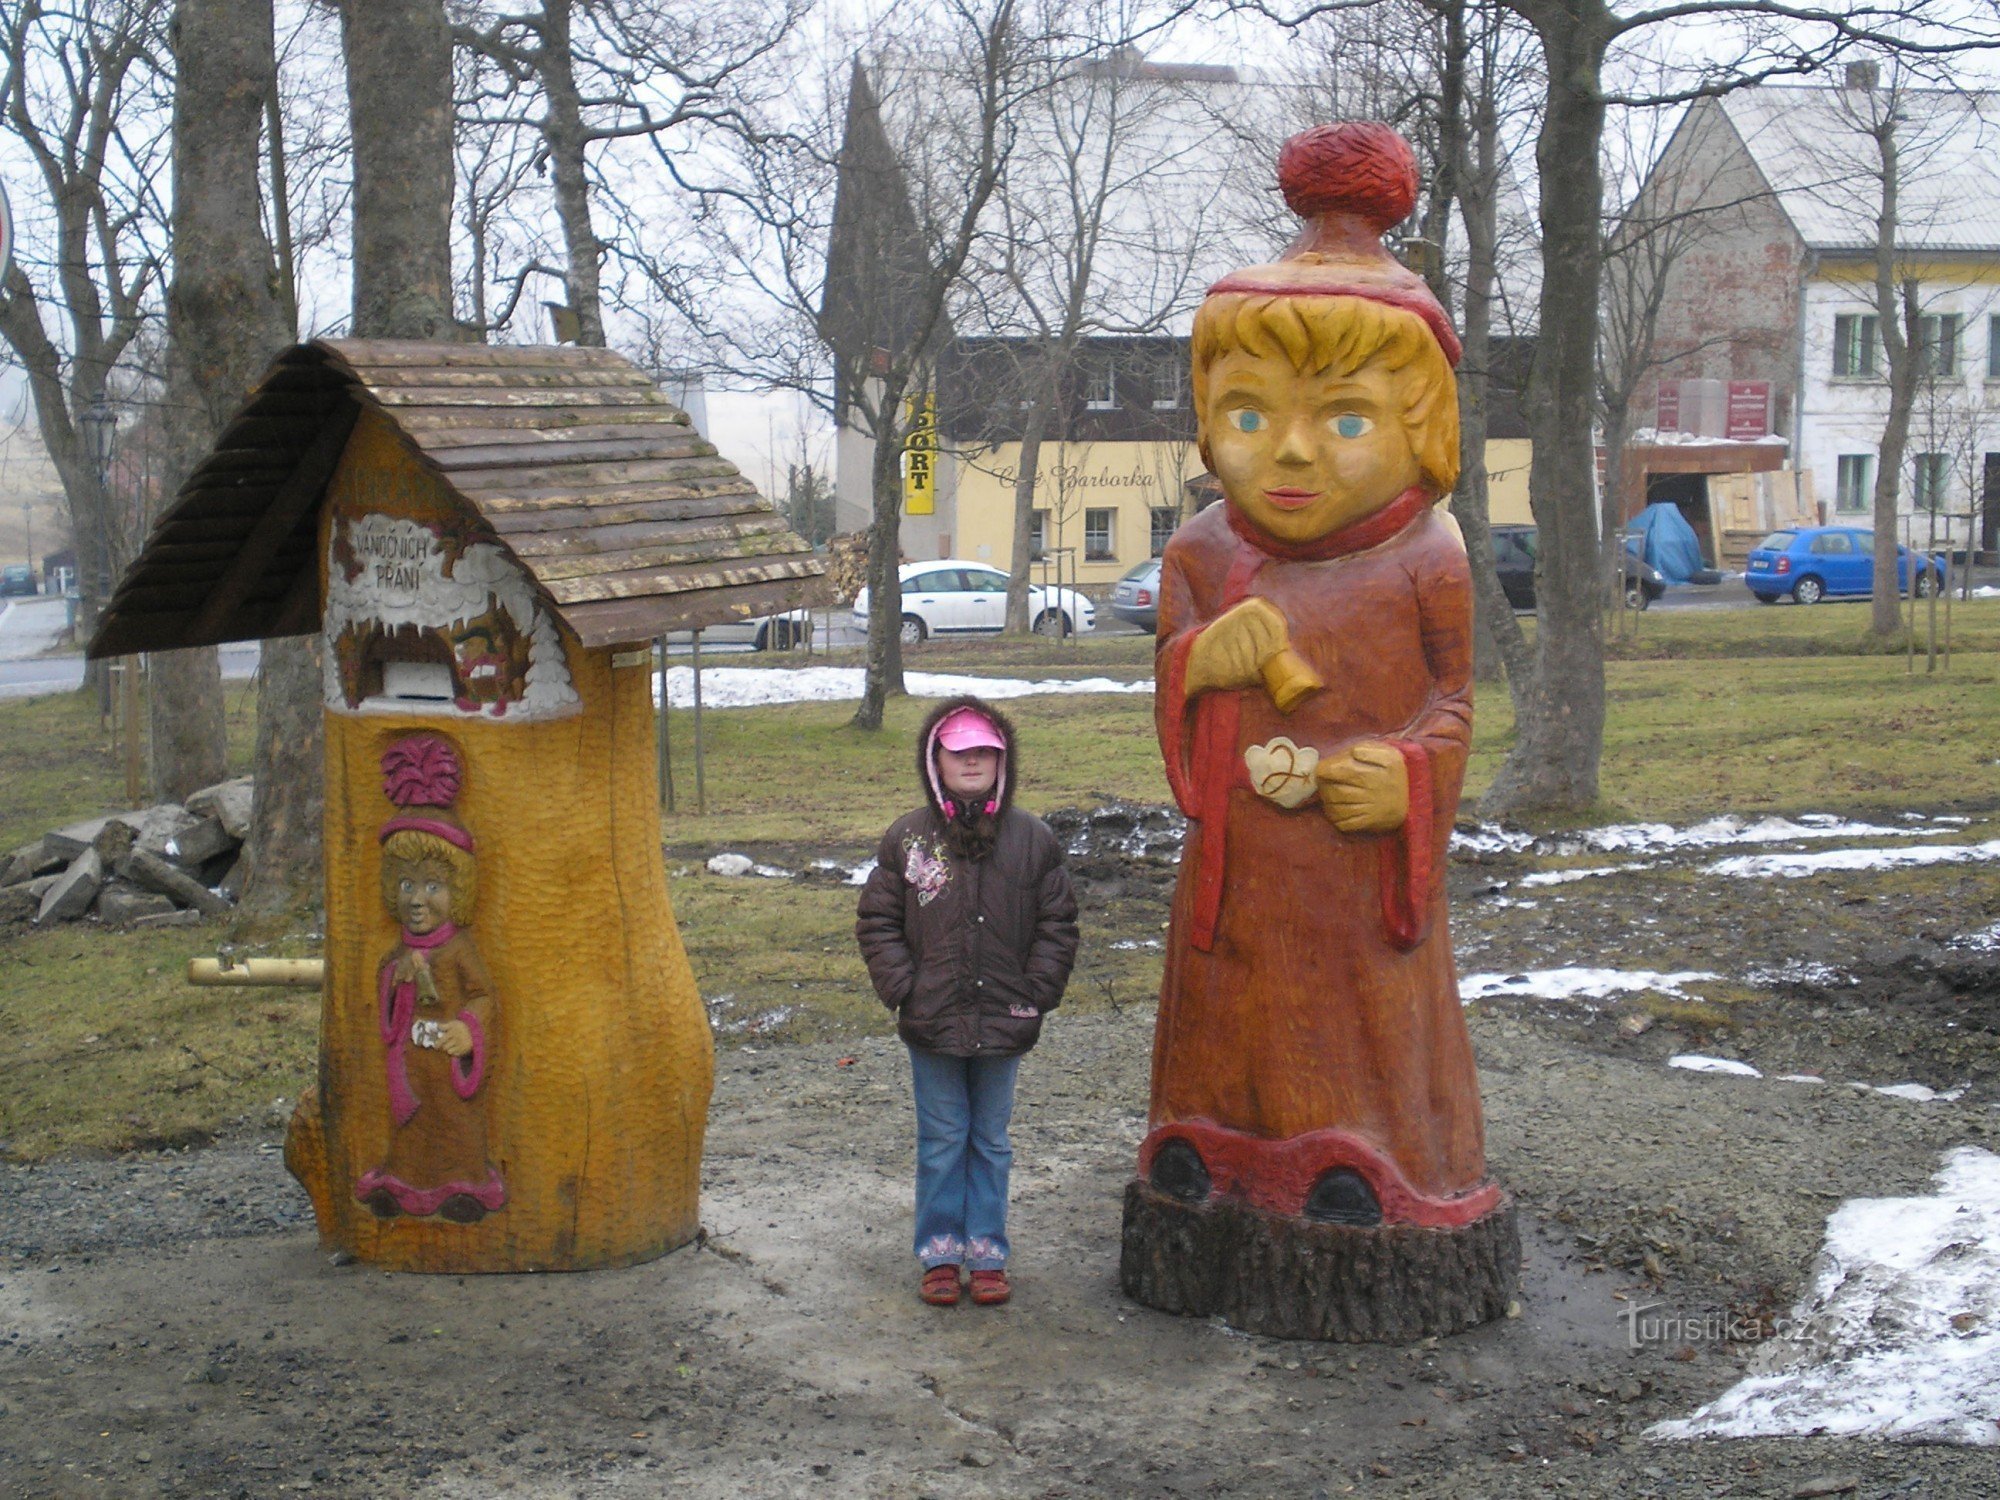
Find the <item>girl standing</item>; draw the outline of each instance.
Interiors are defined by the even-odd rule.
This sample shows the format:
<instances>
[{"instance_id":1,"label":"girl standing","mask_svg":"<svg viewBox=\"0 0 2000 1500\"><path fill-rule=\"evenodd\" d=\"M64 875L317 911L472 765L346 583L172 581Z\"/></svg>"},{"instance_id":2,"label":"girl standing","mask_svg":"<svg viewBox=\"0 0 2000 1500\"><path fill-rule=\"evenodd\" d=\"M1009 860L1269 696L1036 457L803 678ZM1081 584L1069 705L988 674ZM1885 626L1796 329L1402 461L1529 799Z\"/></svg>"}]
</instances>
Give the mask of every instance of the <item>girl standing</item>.
<instances>
[{"instance_id":1,"label":"girl standing","mask_svg":"<svg viewBox=\"0 0 2000 1500\"><path fill-rule=\"evenodd\" d=\"M941 703L925 720L917 740L919 778L927 803L889 826L860 899L856 934L877 995L898 1016L898 1032L910 1051L918 1130L914 1250L925 1269L919 1294L927 1304L950 1307L961 1299L961 1269L969 1270L972 1301L992 1305L1008 1300L1006 1209L1012 1152L1007 1136L1019 1060L1037 1041L1044 1015L1059 1003L1077 952L1076 902L1058 840L1042 820L1011 806L1019 775L1013 728L1001 713L974 697Z\"/></svg>"}]
</instances>

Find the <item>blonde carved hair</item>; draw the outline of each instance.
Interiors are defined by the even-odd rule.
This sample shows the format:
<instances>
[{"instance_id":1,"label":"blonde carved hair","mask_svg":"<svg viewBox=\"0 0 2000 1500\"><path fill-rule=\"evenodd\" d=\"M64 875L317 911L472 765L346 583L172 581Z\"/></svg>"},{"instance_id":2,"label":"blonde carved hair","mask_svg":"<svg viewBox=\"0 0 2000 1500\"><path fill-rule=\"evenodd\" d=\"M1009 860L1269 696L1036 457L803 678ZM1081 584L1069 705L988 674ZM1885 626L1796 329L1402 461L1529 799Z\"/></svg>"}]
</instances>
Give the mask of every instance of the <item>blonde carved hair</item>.
<instances>
[{"instance_id":1,"label":"blonde carved hair","mask_svg":"<svg viewBox=\"0 0 2000 1500\"><path fill-rule=\"evenodd\" d=\"M1423 320L1412 312L1363 298L1348 296L1223 293L1208 298L1197 311L1192 332L1192 383L1200 446L1206 462L1208 372L1215 361L1234 352L1262 358L1284 357L1300 375L1347 375L1375 362L1400 378L1403 399L1402 422L1422 476L1438 498L1454 489L1459 471L1459 425L1454 376L1444 353Z\"/></svg>"},{"instance_id":2,"label":"blonde carved hair","mask_svg":"<svg viewBox=\"0 0 2000 1500\"><path fill-rule=\"evenodd\" d=\"M412 829L401 829L391 834L382 844L381 891L385 903L393 911L396 905L396 884L402 869L433 865L443 869L448 892L450 920L457 926L470 922L477 899L477 875L474 855L435 835Z\"/></svg>"}]
</instances>

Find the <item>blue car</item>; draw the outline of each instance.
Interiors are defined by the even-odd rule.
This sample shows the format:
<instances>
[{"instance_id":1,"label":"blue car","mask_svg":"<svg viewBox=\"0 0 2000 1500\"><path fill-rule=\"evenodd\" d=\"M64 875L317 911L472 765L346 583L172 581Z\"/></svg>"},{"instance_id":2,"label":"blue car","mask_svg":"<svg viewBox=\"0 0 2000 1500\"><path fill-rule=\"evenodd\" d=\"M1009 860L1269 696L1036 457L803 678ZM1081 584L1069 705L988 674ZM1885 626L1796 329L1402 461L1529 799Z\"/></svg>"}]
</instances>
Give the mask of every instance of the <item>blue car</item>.
<instances>
[{"instance_id":1,"label":"blue car","mask_svg":"<svg viewBox=\"0 0 2000 1500\"><path fill-rule=\"evenodd\" d=\"M1812 604L1829 597L1867 597L1872 594L1873 534L1869 529L1840 527L1805 527L1774 532L1749 553L1745 582L1761 603L1773 603L1787 593L1800 605ZM1921 598L1931 594L1943 583L1943 566L1940 558L1920 556L1898 545L1897 592L1909 591L1913 557L1916 561L1915 593Z\"/></svg>"}]
</instances>

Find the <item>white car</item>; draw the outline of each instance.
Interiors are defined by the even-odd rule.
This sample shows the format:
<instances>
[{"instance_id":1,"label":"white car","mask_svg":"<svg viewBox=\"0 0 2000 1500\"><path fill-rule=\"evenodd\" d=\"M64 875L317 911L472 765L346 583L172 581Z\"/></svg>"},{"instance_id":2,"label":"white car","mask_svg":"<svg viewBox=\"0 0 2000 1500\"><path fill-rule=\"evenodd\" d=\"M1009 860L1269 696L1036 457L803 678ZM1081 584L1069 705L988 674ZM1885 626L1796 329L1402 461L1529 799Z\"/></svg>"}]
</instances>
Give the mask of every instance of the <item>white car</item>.
<instances>
[{"instance_id":1,"label":"white car","mask_svg":"<svg viewBox=\"0 0 2000 1500\"><path fill-rule=\"evenodd\" d=\"M719 644L746 646L755 651L788 650L809 644L814 632L814 623L808 610L795 610L785 613L724 622L704 627L701 638L704 646ZM689 630L669 633L670 643L677 646L689 645L692 634Z\"/></svg>"},{"instance_id":2,"label":"white car","mask_svg":"<svg viewBox=\"0 0 2000 1500\"><path fill-rule=\"evenodd\" d=\"M987 564L956 558L905 564L899 570L901 588L902 643L913 646L929 637L999 633L1004 626L1008 574ZM1036 633L1053 636L1094 630L1095 608L1090 599L1075 590L1031 585L1029 592L1029 620ZM862 588L852 605L856 628L866 630L869 616L869 589Z\"/></svg>"}]
</instances>

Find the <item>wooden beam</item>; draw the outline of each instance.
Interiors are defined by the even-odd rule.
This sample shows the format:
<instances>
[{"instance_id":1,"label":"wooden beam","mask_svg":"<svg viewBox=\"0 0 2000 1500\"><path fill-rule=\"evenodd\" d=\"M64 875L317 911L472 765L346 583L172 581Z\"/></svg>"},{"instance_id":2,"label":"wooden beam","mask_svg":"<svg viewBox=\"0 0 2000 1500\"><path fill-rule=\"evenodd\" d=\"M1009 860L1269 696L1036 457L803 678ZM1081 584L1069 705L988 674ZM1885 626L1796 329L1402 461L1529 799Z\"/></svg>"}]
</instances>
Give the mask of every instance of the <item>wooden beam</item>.
<instances>
[{"instance_id":1,"label":"wooden beam","mask_svg":"<svg viewBox=\"0 0 2000 1500\"><path fill-rule=\"evenodd\" d=\"M344 411L331 414L290 475L272 497L225 572L211 590L187 631L196 638L211 635L241 605L252 584L269 566L301 518L318 505L326 481L345 446L359 413L358 403L350 402Z\"/></svg>"}]
</instances>

